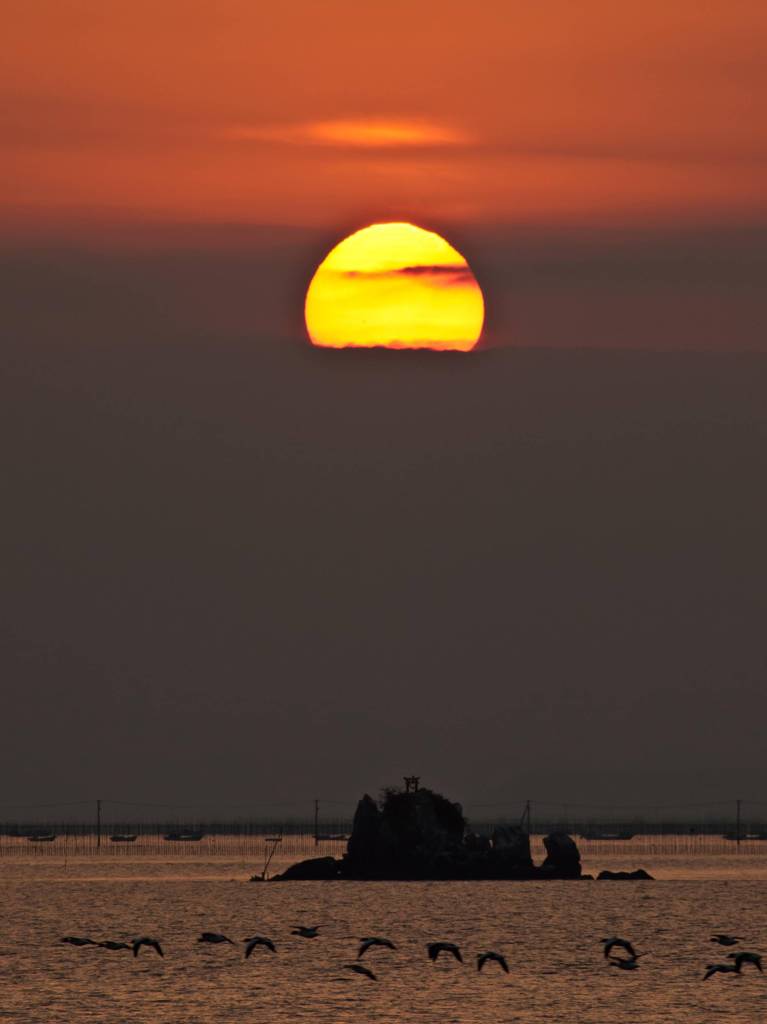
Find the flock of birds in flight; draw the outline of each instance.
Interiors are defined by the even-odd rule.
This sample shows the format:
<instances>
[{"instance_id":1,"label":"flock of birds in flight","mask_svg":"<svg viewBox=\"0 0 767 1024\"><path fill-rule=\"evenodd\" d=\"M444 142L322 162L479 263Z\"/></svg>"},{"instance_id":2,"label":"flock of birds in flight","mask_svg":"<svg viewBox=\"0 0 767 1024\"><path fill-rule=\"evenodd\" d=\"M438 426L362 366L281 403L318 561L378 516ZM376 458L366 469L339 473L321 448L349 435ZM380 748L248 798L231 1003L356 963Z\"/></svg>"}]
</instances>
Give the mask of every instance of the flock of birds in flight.
<instances>
[{"instance_id":1,"label":"flock of birds in flight","mask_svg":"<svg viewBox=\"0 0 767 1024\"><path fill-rule=\"evenodd\" d=\"M639 958L645 954L637 953L630 941L617 937L602 939L604 950L604 955L613 967L625 970L636 970L639 966ZM716 974L740 975L744 966L750 964L763 974L762 959L759 954L748 951L740 951L726 955L733 963L725 963L708 964L703 977L704 981ZM712 934L710 941L726 947L735 946L741 941L740 937L721 933ZM613 954L614 949L621 949L626 954L618 956Z\"/></svg>"},{"instance_id":2,"label":"flock of birds in flight","mask_svg":"<svg viewBox=\"0 0 767 1024\"><path fill-rule=\"evenodd\" d=\"M138 956L142 947L147 946L163 958L164 952L158 940L147 936L137 937L128 942L111 940L97 941L87 937L65 936L60 941L78 947L95 946L113 951L132 950L134 958ZM639 958L647 954L637 953L631 941L618 937L602 938L604 956L612 967L631 972L639 968ZM726 954L731 963L716 963L707 965L703 980L707 980L715 974L741 975L744 966L751 965L763 974L762 959L759 954L748 951L739 951ZM390 939L378 937L365 937L360 939L356 962L342 965L344 969L374 981L378 980L374 971L359 962L369 950L375 948L398 949ZM463 965L463 956L458 945L448 941L435 941L425 944L428 959L435 963L443 952ZM276 944L268 937L255 935L241 940L244 945L244 960L248 959L261 946L276 955ZM476 954L477 971L481 972L486 963L496 963L504 973L509 973L508 963L501 953L491 950ZM198 937L197 942L214 945L226 944L237 945L234 941L224 934L205 931ZM320 926L295 926L290 934L307 939L318 938ZM741 941L741 937L718 933L711 936L711 941L723 947L733 947ZM621 950L619 956L614 950Z\"/></svg>"}]
</instances>

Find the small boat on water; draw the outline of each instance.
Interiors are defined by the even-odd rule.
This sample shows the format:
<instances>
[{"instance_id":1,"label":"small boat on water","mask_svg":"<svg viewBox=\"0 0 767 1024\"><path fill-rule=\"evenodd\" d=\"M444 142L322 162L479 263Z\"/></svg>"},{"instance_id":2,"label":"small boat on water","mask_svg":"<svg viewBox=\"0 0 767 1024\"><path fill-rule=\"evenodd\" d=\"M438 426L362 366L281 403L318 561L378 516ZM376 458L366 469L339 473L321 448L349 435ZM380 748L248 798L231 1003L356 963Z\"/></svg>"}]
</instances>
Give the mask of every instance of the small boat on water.
<instances>
[{"instance_id":1,"label":"small boat on water","mask_svg":"<svg viewBox=\"0 0 767 1024\"><path fill-rule=\"evenodd\" d=\"M737 832L730 832L723 835L722 838L732 841L754 841L762 841L767 840L767 830L754 833L742 833L738 836Z\"/></svg>"},{"instance_id":2,"label":"small boat on water","mask_svg":"<svg viewBox=\"0 0 767 1024\"><path fill-rule=\"evenodd\" d=\"M118 843L126 843L135 842L137 835L135 834L114 834L109 837L111 842Z\"/></svg>"},{"instance_id":3,"label":"small boat on water","mask_svg":"<svg viewBox=\"0 0 767 1024\"><path fill-rule=\"evenodd\" d=\"M56 834L48 833L35 833L27 837L28 841L33 842L53 842L57 838Z\"/></svg>"},{"instance_id":4,"label":"small boat on water","mask_svg":"<svg viewBox=\"0 0 767 1024\"><path fill-rule=\"evenodd\" d=\"M177 833L173 832L164 836L165 841L190 842L198 842L203 838L204 834L200 832L183 832Z\"/></svg>"},{"instance_id":5,"label":"small boat on water","mask_svg":"<svg viewBox=\"0 0 767 1024\"><path fill-rule=\"evenodd\" d=\"M580 839L607 841L625 841L633 839L635 834L626 830L612 832L589 830L579 833Z\"/></svg>"}]
</instances>

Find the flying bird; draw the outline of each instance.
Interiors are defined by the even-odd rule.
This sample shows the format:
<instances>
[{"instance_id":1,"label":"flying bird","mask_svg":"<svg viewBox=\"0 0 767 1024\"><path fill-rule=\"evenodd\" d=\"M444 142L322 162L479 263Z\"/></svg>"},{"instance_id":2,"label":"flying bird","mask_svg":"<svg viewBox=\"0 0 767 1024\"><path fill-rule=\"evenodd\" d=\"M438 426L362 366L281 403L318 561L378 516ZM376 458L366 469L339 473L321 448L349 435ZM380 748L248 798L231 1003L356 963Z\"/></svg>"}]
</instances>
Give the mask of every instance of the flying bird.
<instances>
[{"instance_id":1,"label":"flying bird","mask_svg":"<svg viewBox=\"0 0 767 1024\"><path fill-rule=\"evenodd\" d=\"M611 967L616 967L623 970L634 970L638 969L640 965L638 963L639 956L628 958L624 958L615 956L611 956L609 959Z\"/></svg>"},{"instance_id":2,"label":"flying bird","mask_svg":"<svg viewBox=\"0 0 767 1024\"><path fill-rule=\"evenodd\" d=\"M97 943L100 947L114 951L117 950L124 950L131 949L132 945L129 943L108 940Z\"/></svg>"},{"instance_id":3,"label":"flying bird","mask_svg":"<svg viewBox=\"0 0 767 1024\"><path fill-rule=\"evenodd\" d=\"M737 953L730 953L726 955L730 959L734 959L736 968L739 973L744 964L753 964L759 971L763 973L762 963L762 959L760 955L752 952L742 951Z\"/></svg>"},{"instance_id":4,"label":"flying bird","mask_svg":"<svg viewBox=\"0 0 767 1024\"><path fill-rule=\"evenodd\" d=\"M428 943L426 947L429 959L435 963L441 952L450 953L456 960L463 964L462 956L458 946L451 942L440 941Z\"/></svg>"},{"instance_id":5,"label":"flying bird","mask_svg":"<svg viewBox=\"0 0 767 1024\"><path fill-rule=\"evenodd\" d=\"M734 964L711 964L707 966L703 979L704 981L709 979L713 975L717 973L740 975L740 968Z\"/></svg>"},{"instance_id":6,"label":"flying bird","mask_svg":"<svg viewBox=\"0 0 767 1024\"><path fill-rule=\"evenodd\" d=\"M309 927L305 926L295 926L291 933L293 935L297 935L306 938L314 938L318 936L320 926L313 926Z\"/></svg>"},{"instance_id":7,"label":"flying bird","mask_svg":"<svg viewBox=\"0 0 767 1024\"><path fill-rule=\"evenodd\" d=\"M604 954L605 958L609 958L612 950L616 948L624 949L632 959L636 959L637 955L633 946L628 940L616 937L606 938L601 940L604 945Z\"/></svg>"},{"instance_id":8,"label":"flying bird","mask_svg":"<svg viewBox=\"0 0 767 1024\"><path fill-rule=\"evenodd\" d=\"M163 951L158 941L149 937L140 937L133 940L132 945L134 958L138 956L141 946L146 946L154 949L159 956L163 957L164 955Z\"/></svg>"},{"instance_id":9,"label":"flying bird","mask_svg":"<svg viewBox=\"0 0 767 1024\"><path fill-rule=\"evenodd\" d=\"M388 939L376 937L365 937L360 940L360 945L357 957L359 960L371 947L384 947L392 950L396 950L396 946Z\"/></svg>"},{"instance_id":10,"label":"flying bird","mask_svg":"<svg viewBox=\"0 0 767 1024\"><path fill-rule=\"evenodd\" d=\"M244 959L248 959L255 948L259 946L264 946L269 949L272 953L276 953L276 948L273 942L268 938L260 936L254 936L250 938L243 940L246 944Z\"/></svg>"},{"instance_id":11,"label":"flying bird","mask_svg":"<svg viewBox=\"0 0 767 1024\"><path fill-rule=\"evenodd\" d=\"M210 932L203 932L197 940L200 943L218 944L227 943L234 945L234 942L223 934Z\"/></svg>"},{"instance_id":12,"label":"flying bird","mask_svg":"<svg viewBox=\"0 0 767 1024\"><path fill-rule=\"evenodd\" d=\"M494 951L488 951L477 956L477 970L481 971L485 963L489 961L497 962L505 973L509 973L509 970L507 962L504 956Z\"/></svg>"},{"instance_id":13,"label":"flying bird","mask_svg":"<svg viewBox=\"0 0 767 1024\"><path fill-rule=\"evenodd\" d=\"M741 940L740 937L732 936L725 934L714 934L709 941L725 946L734 946Z\"/></svg>"},{"instance_id":14,"label":"flying bird","mask_svg":"<svg viewBox=\"0 0 767 1024\"><path fill-rule=\"evenodd\" d=\"M60 939L62 943L70 944L76 946L99 945L96 941L89 938L73 936L67 936Z\"/></svg>"},{"instance_id":15,"label":"flying bird","mask_svg":"<svg viewBox=\"0 0 767 1024\"><path fill-rule=\"evenodd\" d=\"M377 978L373 971L361 964L354 963L349 965L344 965L344 968L357 974L364 976L373 981L377 981Z\"/></svg>"}]
</instances>

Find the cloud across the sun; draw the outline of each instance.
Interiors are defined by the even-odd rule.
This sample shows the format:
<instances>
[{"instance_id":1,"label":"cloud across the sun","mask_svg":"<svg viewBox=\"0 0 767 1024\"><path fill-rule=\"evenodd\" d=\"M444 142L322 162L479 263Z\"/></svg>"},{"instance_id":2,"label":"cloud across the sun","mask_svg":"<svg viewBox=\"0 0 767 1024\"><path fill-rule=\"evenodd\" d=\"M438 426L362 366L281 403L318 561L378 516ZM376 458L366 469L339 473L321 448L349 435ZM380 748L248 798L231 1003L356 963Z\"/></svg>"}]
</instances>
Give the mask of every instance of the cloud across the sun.
<instances>
[{"instance_id":1,"label":"cloud across the sun","mask_svg":"<svg viewBox=\"0 0 767 1024\"><path fill-rule=\"evenodd\" d=\"M369 280L401 277L428 280L432 287L474 286L476 282L473 274L467 264L457 264L418 265L379 270L348 270L334 271L344 278L361 278Z\"/></svg>"}]
</instances>

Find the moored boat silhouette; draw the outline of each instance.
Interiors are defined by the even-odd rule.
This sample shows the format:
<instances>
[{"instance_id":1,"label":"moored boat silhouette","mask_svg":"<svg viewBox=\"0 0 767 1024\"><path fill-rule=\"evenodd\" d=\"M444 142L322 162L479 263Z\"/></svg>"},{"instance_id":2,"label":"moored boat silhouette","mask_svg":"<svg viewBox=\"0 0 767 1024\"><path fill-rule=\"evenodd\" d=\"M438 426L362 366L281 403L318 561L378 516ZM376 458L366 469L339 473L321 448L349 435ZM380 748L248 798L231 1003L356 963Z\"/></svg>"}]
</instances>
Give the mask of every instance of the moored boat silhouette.
<instances>
[{"instance_id":1,"label":"moored boat silhouette","mask_svg":"<svg viewBox=\"0 0 767 1024\"><path fill-rule=\"evenodd\" d=\"M625 830L620 830L612 832L596 830L585 830L579 833L580 839L593 840L627 841L634 838L635 833Z\"/></svg>"}]
</instances>

